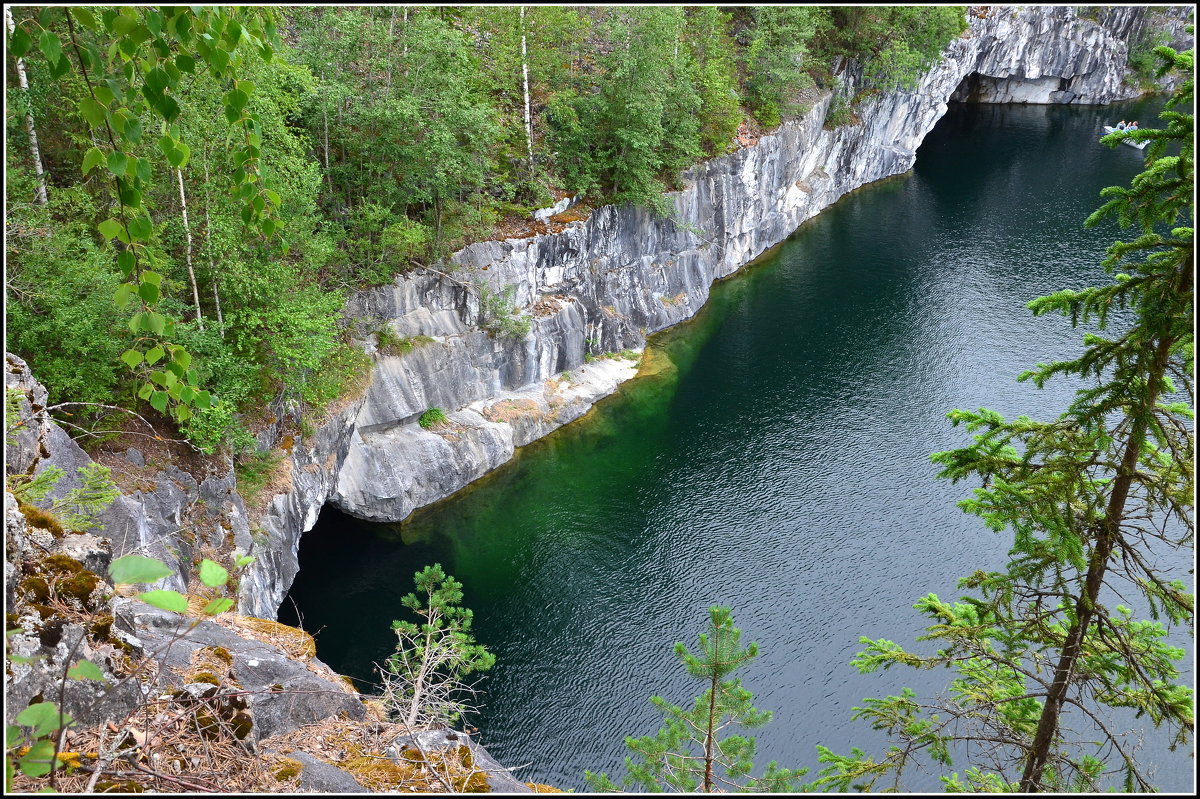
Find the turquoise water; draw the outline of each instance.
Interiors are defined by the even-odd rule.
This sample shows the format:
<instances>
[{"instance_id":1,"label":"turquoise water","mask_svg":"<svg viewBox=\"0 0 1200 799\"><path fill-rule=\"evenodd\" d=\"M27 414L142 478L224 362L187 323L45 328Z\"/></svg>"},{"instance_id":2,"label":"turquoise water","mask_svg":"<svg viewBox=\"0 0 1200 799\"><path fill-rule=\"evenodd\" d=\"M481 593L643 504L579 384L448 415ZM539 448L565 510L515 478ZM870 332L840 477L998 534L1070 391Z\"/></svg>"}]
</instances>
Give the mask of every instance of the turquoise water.
<instances>
[{"instance_id":1,"label":"turquoise water","mask_svg":"<svg viewBox=\"0 0 1200 799\"><path fill-rule=\"evenodd\" d=\"M988 406L1007 415L1052 416L1065 405L1074 386L1060 383L1039 391L1014 379L1027 366L1077 352L1080 334L1061 318L1034 320L1024 305L1037 295L1105 280L1098 264L1115 228L1082 229L1104 186L1124 184L1140 170L1141 152L1096 144L1101 124L1122 118L1155 119L1143 102L1107 108L956 106L929 136L911 173L861 189L811 221L759 263L714 287L711 300L695 319L652 340L641 375L581 420L523 449L513 461L466 490L392 529L372 528L328 509L301 545L301 572L280 617L316 633L320 658L365 683L394 644L389 620L406 616L398 600L412 588L412 572L435 560L463 582L477 637L497 655L475 724L485 745L522 778L582 790L584 769L620 771L624 736L651 734L662 720L647 698L655 693L681 705L702 691L673 659L673 642L694 643L710 604L729 604L745 638L760 643L761 657L741 673L759 708L775 711L775 720L757 733L760 762L817 766L814 746L879 748L877 735L849 718L852 706L907 685L931 693L945 685L945 673L860 675L848 665L862 635L910 642L923 626L910 604L929 591L952 596L958 576L1003 565L1009 543L954 507L970 489L937 480L928 455L967 440L943 418L951 408ZM1162 759L1158 782L1164 788L1190 785L1191 761ZM938 785L918 776L912 787Z\"/></svg>"}]
</instances>

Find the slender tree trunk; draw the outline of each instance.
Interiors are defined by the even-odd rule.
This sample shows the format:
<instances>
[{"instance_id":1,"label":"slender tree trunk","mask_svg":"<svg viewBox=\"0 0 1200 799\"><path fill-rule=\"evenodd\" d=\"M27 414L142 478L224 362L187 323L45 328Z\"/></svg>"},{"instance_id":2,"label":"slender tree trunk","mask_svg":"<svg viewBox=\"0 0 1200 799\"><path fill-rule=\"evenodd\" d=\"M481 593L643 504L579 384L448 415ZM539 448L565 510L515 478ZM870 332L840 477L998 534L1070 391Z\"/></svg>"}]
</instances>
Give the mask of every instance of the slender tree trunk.
<instances>
[{"instance_id":1,"label":"slender tree trunk","mask_svg":"<svg viewBox=\"0 0 1200 799\"><path fill-rule=\"evenodd\" d=\"M387 93L390 97L390 91L392 86L393 68L393 62L391 53L391 49L394 41L395 8L394 5L391 9L389 23L387 45L385 56L388 64L387 69L387 78L386 83Z\"/></svg>"},{"instance_id":2,"label":"slender tree trunk","mask_svg":"<svg viewBox=\"0 0 1200 799\"><path fill-rule=\"evenodd\" d=\"M323 139L324 151L324 164L326 181L332 196L333 192L333 187L330 169L329 142L329 126L327 109L323 106L322 111L324 126L324 135Z\"/></svg>"},{"instance_id":3,"label":"slender tree trunk","mask_svg":"<svg viewBox=\"0 0 1200 799\"><path fill-rule=\"evenodd\" d=\"M193 244L188 215L184 184L181 169L176 167L177 178L183 225L186 239L186 260L188 273L191 284L199 329L203 332L204 326L198 288L193 267Z\"/></svg>"},{"instance_id":4,"label":"slender tree trunk","mask_svg":"<svg viewBox=\"0 0 1200 799\"><path fill-rule=\"evenodd\" d=\"M528 165L530 177L532 178L534 167L532 143L532 133L531 108L529 86L529 76L525 27L525 7L521 5L520 10L521 44L524 105L524 119L527 144Z\"/></svg>"},{"instance_id":5,"label":"slender tree trunk","mask_svg":"<svg viewBox=\"0 0 1200 799\"><path fill-rule=\"evenodd\" d=\"M1139 408L1131 409L1127 414L1132 420L1125 450L1113 484L1105 515L1098 528L1096 544L1089 558L1083 593L1076 602L1075 614L1076 620L1068 632L1030 749L1020 784L1021 793L1037 792L1042 789L1043 772L1050 759L1058 732L1060 714L1081 649L1082 641L1094 618L1098 598L1120 531L1120 525L1125 517L1125 507L1136 472L1143 442L1147 434L1148 420L1162 387L1173 341L1163 336L1159 341Z\"/></svg>"},{"instance_id":6,"label":"slender tree trunk","mask_svg":"<svg viewBox=\"0 0 1200 799\"><path fill-rule=\"evenodd\" d=\"M218 288L219 279L214 260L211 233L211 225L209 209L210 199L208 190L209 182L209 174L207 152L207 144L205 144L204 154L205 186L204 208L205 214L205 233L208 259L210 271L215 308L219 331L223 340L225 336L225 330Z\"/></svg>"},{"instance_id":7,"label":"slender tree trunk","mask_svg":"<svg viewBox=\"0 0 1200 799\"><path fill-rule=\"evenodd\" d=\"M409 728L415 727L419 715L420 703L424 693L424 688L432 658L432 639L435 622L432 611L427 621L424 656L413 685L413 696L408 715L404 721Z\"/></svg>"},{"instance_id":8,"label":"slender tree trunk","mask_svg":"<svg viewBox=\"0 0 1200 799\"><path fill-rule=\"evenodd\" d=\"M405 32L404 45L403 43L402 55L407 56L408 51L407 36L408 8L404 7L402 11L403 15L403 24Z\"/></svg>"},{"instance_id":9,"label":"slender tree trunk","mask_svg":"<svg viewBox=\"0 0 1200 799\"><path fill-rule=\"evenodd\" d=\"M19 85L26 99L27 106L26 113L26 129L30 144L31 154L37 179L36 202L43 206L48 203L46 179L42 164L35 126L27 77L22 58L17 58L16 62ZM11 11L6 5L5 10L6 22L11 34L15 33L16 27Z\"/></svg>"},{"instance_id":10,"label":"slender tree trunk","mask_svg":"<svg viewBox=\"0 0 1200 799\"><path fill-rule=\"evenodd\" d=\"M714 746L716 719L716 695L719 685L719 668L714 664L711 678L710 689L709 714L704 745L705 757L704 792L712 792L713 784L713 774ZM721 651L720 640L720 627L715 627L714 632L714 659L719 660Z\"/></svg>"}]
</instances>

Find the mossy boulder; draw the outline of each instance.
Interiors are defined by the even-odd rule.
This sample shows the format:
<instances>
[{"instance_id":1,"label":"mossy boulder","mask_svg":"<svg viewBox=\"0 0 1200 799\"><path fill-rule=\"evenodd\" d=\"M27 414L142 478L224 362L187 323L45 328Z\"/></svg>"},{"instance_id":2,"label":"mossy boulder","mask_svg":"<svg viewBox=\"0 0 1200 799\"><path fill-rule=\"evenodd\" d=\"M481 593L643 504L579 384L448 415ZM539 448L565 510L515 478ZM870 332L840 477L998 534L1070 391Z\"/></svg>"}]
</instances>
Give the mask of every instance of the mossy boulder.
<instances>
[{"instance_id":1,"label":"mossy boulder","mask_svg":"<svg viewBox=\"0 0 1200 799\"><path fill-rule=\"evenodd\" d=\"M269 629L272 634L263 640L252 639L239 618L230 620L231 629L206 619L192 626L194 620L129 599L120 599L115 603L113 628L116 634L134 643L140 651L159 652L164 665L178 674L193 677L206 672L218 677L222 686L247 692L249 715L253 722L249 732L254 741L260 741L327 718L343 716L356 720L365 718L365 708L356 694L350 693L343 682L320 678L309 666L326 667L314 658L301 661L290 653L301 631L264 620L250 620L257 629ZM187 635L175 640L184 629Z\"/></svg>"},{"instance_id":2,"label":"mossy boulder","mask_svg":"<svg viewBox=\"0 0 1200 799\"><path fill-rule=\"evenodd\" d=\"M418 733L402 735L395 738L388 750L389 756L401 763L418 764L431 761L441 771L440 764L455 766L450 770L454 792L532 793L532 788L517 779L466 733L450 730L429 730Z\"/></svg>"}]
</instances>

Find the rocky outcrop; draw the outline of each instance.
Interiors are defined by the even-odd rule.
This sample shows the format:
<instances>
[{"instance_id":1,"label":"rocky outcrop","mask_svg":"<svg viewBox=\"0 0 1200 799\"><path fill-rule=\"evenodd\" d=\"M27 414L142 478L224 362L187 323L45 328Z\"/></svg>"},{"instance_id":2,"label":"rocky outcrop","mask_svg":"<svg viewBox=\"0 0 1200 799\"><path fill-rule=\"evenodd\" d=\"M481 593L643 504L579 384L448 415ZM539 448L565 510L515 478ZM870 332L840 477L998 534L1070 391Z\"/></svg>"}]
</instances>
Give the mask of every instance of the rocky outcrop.
<instances>
[{"instance_id":1,"label":"rocky outcrop","mask_svg":"<svg viewBox=\"0 0 1200 799\"><path fill-rule=\"evenodd\" d=\"M571 372L487 396L448 413L448 422L426 430L417 421L355 428L332 501L367 520L394 521L404 518L414 509L439 500L509 460L517 448L584 414L596 399L612 393L620 383L636 374L636 358L619 356L581 365ZM404 396L403 389L413 389L414 382L376 380L367 397L378 397L379 407L389 405L414 418L429 407L440 407L434 399L421 402L418 382L413 396ZM402 365L394 367L403 374ZM479 385L465 381L464 386Z\"/></svg>"},{"instance_id":2,"label":"rocky outcrop","mask_svg":"<svg viewBox=\"0 0 1200 799\"><path fill-rule=\"evenodd\" d=\"M5 491L5 527L6 609L12 626L21 630L9 637L10 652L24 660L12 661L6 685L6 705L20 709L39 697L63 697L65 710L85 727L123 718L170 686L188 687L187 675L197 672L197 652L219 652L212 669L236 688L255 742L333 716L361 719L366 713L357 693L315 657L311 636L273 622L224 614L225 626L153 607L116 594L106 578L111 542L99 536L33 527L42 517ZM63 680L64 670L84 658L98 666L109 681ZM152 662L154 677L116 679L130 654ZM280 641L290 636L308 643L310 651L292 652L260 634L264 627ZM203 683L201 690L212 689L218 680L210 674Z\"/></svg>"},{"instance_id":3,"label":"rocky outcrop","mask_svg":"<svg viewBox=\"0 0 1200 799\"><path fill-rule=\"evenodd\" d=\"M84 658L108 671L108 659L115 654L112 647L105 647L88 640L88 628L94 619L82 614L75 618L53 618L48 607L50 581L54 577L70 581L72 600L86 610L97 611L101 602L102 586L95 580L77 582L74 575L59 575L54 568L34 568L34 561L73 547L73 555L85 555L72 535L65 534L58 539L46 531L29 525L14 495L6 489L4 497L5 511L5 566L7 650L5 688L5 707L12 716L39 697L62 697L62 707L83 724L97 723L126 713L143 698L136 681L109 687L93 681L69 681L63 685L61 678L67 667ZM107 545L97 539L90 548L93 553L107 552ZM33 607L26 595L34 592L41 607Z\"/></svg>"},{"instance_id":4,"label":"rocky outcrop","mask_svg":"<svg viewBox=\"0 0 1200 799\"><path fill-rule=\"evenodd\" d=\"M969 68L962 77L968 78L952 96L954 100L995 103L1106 103L1138 96L1143 92L1125 79L1129 45L1141 32L1147 12L1143 7L1107 8L1100 22L1082 18L1073 7L1061 6L1022 11L1015 7L989 7L971 28L969 40L953 42L948 51L948 63L958 63Z\"/></svg>"},{"instance_id":5,"label":"rocky outcrop","mask_svg":"<svg viewBox=\"0 0 1200 799\"><path fill-rule=\"evenodd\" d=\"M856 124L825 130L828 95L803 116L749 147L702 164L684 175L685 189L670 194L671 214L662 219L641 208L607 206L556 234L474 244L452 256L449 272L403 275L391 285L356 295L347 306L347 315L382 320L399 337L431 336L436 342L379 360L331 501L347 514L374 521L400 521L418 507L446 496L511 457L513 448L579 414L555 415L548 381L565 371L589 378L588 356L643 348L647 335L686 320L704 305L711 285L780 243L804 222L854 188L911 169L918 146L954 98L984 102L1103 103L1136 96L1141 90L1125 81L1128 42L1142 33L1146 10L1133 7L1106 10L1098 20L1084 19L1070 7L992 7L972 10L968 32L948 46L944 59L913 90L860 95ZM514 306L532 314L530 334L514 340L484 333L486 298L508 292ZM421 430L417 419L432 406L451 413L453 433ZM489 417L489 410L520 403L529 411L518 424ZM846 63L840 72L845 96L857 95L861 71ZM578 397L585 405L613 390L607 379Z\"/></svg>"},{"instance_id":6,"label":"rocky outcrop","mask_svg":"<svg viewBox=\"0 0 1200 799\"><path fill-rule=\"evenodd\" d=\"M5 705L11 719L32 704L52 702L74 720L68 735L82 747L69 755L78 767L143 780L132 788L159 787L161 774L136 763L170 764L167 785L196 786L192 779L210 780L212 769L255 779L257 788L287 792L294 776L304 792L367 792L347 769L366 764L393 777L391 788L408 791L430 790L430 760L440 751L441 777L479 791L531 792L466 734L442 729L423 731L384 722L380 706L369 708L354 688L315 657L315 642L306 632L274 622L224 613L206 618L159 609L118 593L105 577L112 552L107 538L35 525L49 518L5 490L5 558L7 637ZM377 751L351 757L347 751L325 743L330 731L377 744ZM67 671L85 660L94 668L86 677ZM318 749L320 757L296 748L303 744ZM257 761L257 766L246 769L232 761ZM24 734L36 736L31 722L25 721ZM17 790L33 790L26 781Z\"/></svg>"},{"instance_id":7,"label":"rocky outcrop","mask_svg":"<svg viewBox=\"0 0 1200 799\"><path fill-rule=\"evenodd\" d=\"M268 446L284 444L285 455L281 468L290 483L288 490L270 497L263 512L255 514L253 530L249 533L252 545L248 552L256 558L243 575L239 597L239 611L246 615L273 619L298 570L298 553L300 536L315 524L321 508L331 494L350 445L350 441L362 402L360 398L329 414L329 419L314 428L310 435L284 439L281 432L286 418L289 429L303 429L304 423L295 409L277 408L275 428L264 435Z\"/></svg>"},{"instance_id":8,"label":"rocky outcrop","mask_svg":"<svg viewBox=\"0 0 1200 799\"><path fill-rule=\"evenodd\" d=\"M395 739L388 753L395 760L406 760L406 751L416 750L420 757L427 758L430 753L438 753L464 748L468 751L472 767L483 774L488 793L533 793L533 789L515 779L510 771L492 758L489 753L466 734L452 730L441 729L402 735Z\"/></svg>"},{"instance_id":9,"label":"rocky outcrop","mask_svg":"<svg viewBox=\"0 0 1200 799\"><path fill-rule=\"evenodd\" d=\"M298 762L302 768L299 777L299 787L302 792L325 793L364 793L369 792L346 772L303 752L291 752L288 756Z\"/></svg>"},{"instance_id":10,"label":"rocky outcrop","mask_svg":"<svg viewBox=\"0 0 1200 799\"><path fill-rule=\"evenodd\" d=\"M165 684L184 684L177 675L186 674L203 651L220 651L228 672L228 681L242 695L249 715L251 738L258 741L291 731L326 718L341 716L358 720L365 718L365 709L357 694L344 683L326 666L308 653L289 652L286 647L242 634L212 621L193 619L127 598L114 603L112 633L135 651L152 657L161 667Z\"/></svg>"},{"instance_id":11,"label":"rocky outcrop","mask_svg":"<svg viewBox=\"0 0 1200 799\"><path fill-rule=\"evenodd\" d=\"M198 479L168 462L134 490L124 493L96 518L97 534L106 541L115 557L136 552L157 558L175 568L175 573L161 581L154 587L185 591L189 572L201 551L222 555L243 554L253 546L243 500L237 493L232 463L227 461L217 473ZM48 417L46 389L34 378L23 359L6 352L5 385L16 404L16 418L5 445L6 475L40 474L54 466L64 473L41 504L47 506L81 486L81 469L94 461L65 431Z\"/></svg>"}]
</instances>

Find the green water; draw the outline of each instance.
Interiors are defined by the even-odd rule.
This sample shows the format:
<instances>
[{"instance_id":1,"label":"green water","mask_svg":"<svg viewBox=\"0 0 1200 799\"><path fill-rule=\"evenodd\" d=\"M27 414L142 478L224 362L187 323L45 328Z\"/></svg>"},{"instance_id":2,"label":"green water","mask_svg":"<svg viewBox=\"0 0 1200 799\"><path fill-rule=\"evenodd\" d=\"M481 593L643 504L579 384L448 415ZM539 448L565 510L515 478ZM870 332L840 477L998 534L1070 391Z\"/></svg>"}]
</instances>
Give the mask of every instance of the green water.
<instances>
[{"instance_id":1,"label":"green water","mask_svg":"<svg viewBox=\"0 0 1200 799\"><path fill-rule=\"evenodd\" d=\"M492 475L388 532L327 511L301 544L301 572L280 616L317 633L319 656L336 669L366 682L395 643L388 626L418 567L437 561L464 583L478 638L497 655L476 724L487 747L522 778L581 790L583 770L620 770L624 736L651 734L661 721L649 695L684 704L700 692L672 657L674 641L694 642L710 604L729 604L747 639L759 642L763 654L742 675L759 708L775 710L775 720L757 734L761 762L816 766L814 746L878 748L878 737L848 715L864 696L944 687L945 674L858 675L848 664L861 634L910 642L922 625L909 606L925 593L953 594L958 576L1003 564L1007 543L953 505L969 491L937 480L928 455L966 441L943 417L950 408L987 406L1009 415L1051 416L1064 406L1074 386L1059 383L1040 391L1013 380L1025 367L1076 352L1080 336L1062 319L1033 320L1023 304L1037 295L1104 280L1098 261L1116 229L1082 230L1103 186L1125 183L1141 169L1139 151L1096 144L1101 124L1121 118L1155 119L1145 102L1109 108L955 106L922 147L914 172L859 190L811 221L761 262L713 288L711 301L694 320L651 341L640 376L581 420L528 447ZM1158 784L1189 784L1191 761L1161 758Z\"/></svg>"}]
</instances>

